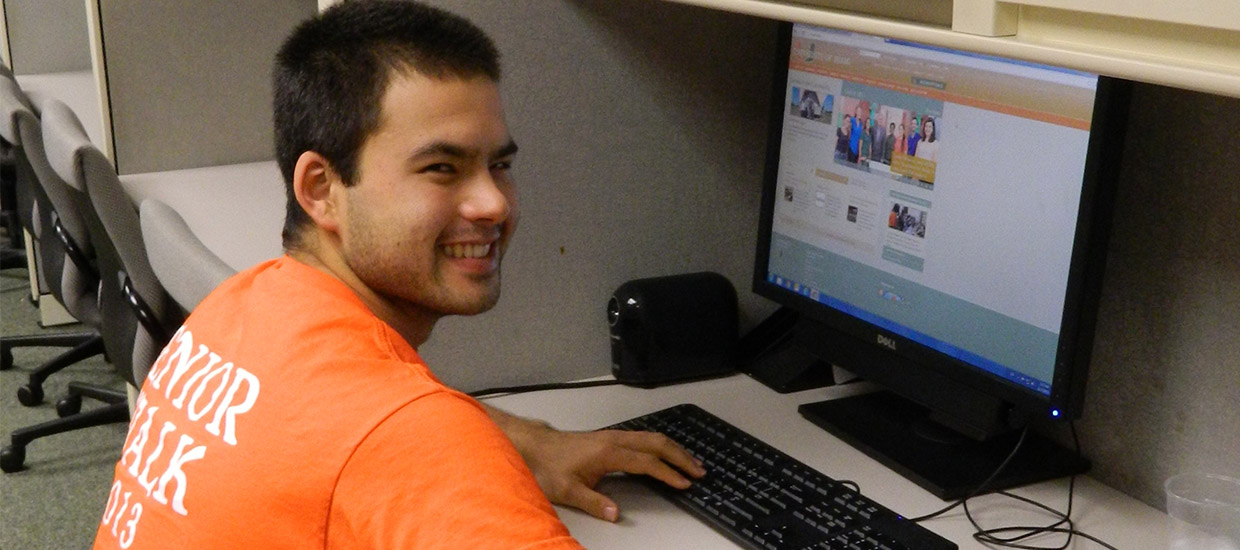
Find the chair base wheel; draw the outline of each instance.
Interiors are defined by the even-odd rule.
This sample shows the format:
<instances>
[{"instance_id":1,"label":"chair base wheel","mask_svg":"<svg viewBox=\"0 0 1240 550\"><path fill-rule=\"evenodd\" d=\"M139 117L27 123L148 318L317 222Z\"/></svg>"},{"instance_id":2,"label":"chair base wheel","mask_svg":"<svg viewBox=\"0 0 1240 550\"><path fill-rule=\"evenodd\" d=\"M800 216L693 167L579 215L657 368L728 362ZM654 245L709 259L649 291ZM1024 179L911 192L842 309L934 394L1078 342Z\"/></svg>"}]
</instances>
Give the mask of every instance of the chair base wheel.
<instances>
[{"instance_id":1,"label":"chair base wheel","mask_svg":"<svg viewBox=\"0 0 1240 550\"><path fill-rule=\"evenodd\" d=\"M41 386L24 385L19 388L17 393L19 402L23 405L29 407L35 406L43 402L44 394Z\"/></svg>"},{"instance_id":2,"label":"chair base wheel","mask_svg":"<svg viewBox=\"0 0 1240 550\"><path fill-rule=\"evenodd\" d=\"M77 414L82 410L82 397L79 395L69 395L57 401L56 406L56 410L59 417L63 418Z\"/></svg>"},{"instance_id":3,"label":"chair base wheel","mask_svg":"<svg viewBox=\"0 0 1240 550\"><path fill-rule=\"evenodd\" d=\"M17 447L11 445L0 448L0 471L7 473L17 472L24 469L25 451L25 447Z\"/></svg>"}]
</instances>

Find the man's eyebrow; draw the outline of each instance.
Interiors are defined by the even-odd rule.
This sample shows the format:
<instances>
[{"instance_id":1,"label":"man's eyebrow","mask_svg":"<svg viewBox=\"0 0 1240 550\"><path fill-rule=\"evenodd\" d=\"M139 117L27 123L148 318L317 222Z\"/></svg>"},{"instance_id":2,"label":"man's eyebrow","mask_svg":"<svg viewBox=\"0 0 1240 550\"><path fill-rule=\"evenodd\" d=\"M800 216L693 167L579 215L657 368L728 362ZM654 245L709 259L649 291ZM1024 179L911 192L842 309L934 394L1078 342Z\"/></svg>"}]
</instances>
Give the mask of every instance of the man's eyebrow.
<instances>
[{"instance_id":1,"label":"man's eyebrow","mask_svg":"<svg viewBox=\"0 0 1240 550\"><path fill-rule=\"evenodd\" d=\"M516 154L519 148L515 141L510 139L505 145L497 150L493 156L493 158L501 158L511 156Z\"/></svg>"},{"instance_id":2,"label":"man's eyebrow","mask_svg":"<svg viewBox=\"0 0 1240 550\"><path fill-rule=\"evenodd\" d=\"M471 156L470 150L465 147L445 141L435 141L412 151L409 157L410 159L426 156L435 156L442 155L460 158Z\"/></svg>"},{"instance_id":3,"label":"man's eyebrow","mask_svg":"<svg viewBox=\"0 0 1240 550\"><path fill-rule=\"evenodd\" d=\"M477 153L475 149L444 141L436 141L413 151L409 158L415 158L424 156L443 155L458 158L465 158L476 156ZM507 143L490 154L490 158L501 158L514 155L518 150L517 144L511 138Z\"/></svg>"}]
</instances>

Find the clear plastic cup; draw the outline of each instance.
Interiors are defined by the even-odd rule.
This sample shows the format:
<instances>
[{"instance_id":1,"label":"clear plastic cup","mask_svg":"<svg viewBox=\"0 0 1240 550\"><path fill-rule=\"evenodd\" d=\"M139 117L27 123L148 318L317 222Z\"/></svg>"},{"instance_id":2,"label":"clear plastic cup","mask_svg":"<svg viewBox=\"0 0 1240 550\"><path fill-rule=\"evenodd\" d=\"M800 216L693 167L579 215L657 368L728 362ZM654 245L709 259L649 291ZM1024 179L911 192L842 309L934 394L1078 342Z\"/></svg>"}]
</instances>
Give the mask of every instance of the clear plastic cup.
<instances>
[{"instance_id":1,"label":"clear plastic cup","mask_svg":"<svg viewBox=\"0 0 1240 550\"><path fill-rule=\"evenodd\" d=\"M1196 473L1187 473L1171 477L1165 483L1167 510L1171 522L1169 550L1240 550L1240 480L1220 475Z\"/></svg>"}]
</instances>

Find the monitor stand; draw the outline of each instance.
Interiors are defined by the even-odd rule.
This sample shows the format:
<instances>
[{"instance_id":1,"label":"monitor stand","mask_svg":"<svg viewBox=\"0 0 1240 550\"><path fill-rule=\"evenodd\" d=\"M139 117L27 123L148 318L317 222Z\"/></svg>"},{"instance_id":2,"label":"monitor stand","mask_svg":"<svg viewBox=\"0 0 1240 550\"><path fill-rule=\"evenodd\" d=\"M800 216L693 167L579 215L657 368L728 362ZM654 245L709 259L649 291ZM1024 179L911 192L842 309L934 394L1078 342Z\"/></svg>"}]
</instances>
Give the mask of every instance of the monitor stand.
<instances>
[{"instance_id":1,"label":"monitor stand","mask_svg":"<svg viewBox=\"0 0 1240 550\"><path fill-rule=\"evenodd\" d=\"M835 384L833 368L831 364L819 359L803 347L792 345L784 345L770 350L750 364L745 373L779 393L791 393Z\"/></svg>"},{"instance_id":2,"label":"monitor stand","mask_svg":"<svg viewBox=\"0 0 1240 550\"><path fill-rule=\"evenodd\" d=\"M944 436L946 429L931 422L929 410L888 391L879 392L801 405L799 411L804 417L944 500L952 500L968 496L999 467L1011 452L1020 436L1019 429L982 442L959 436ZM1091 463L1031 429L1018 455L983 492L990 492L1056 478L1083 473L1089 469Z\"/></svg>"},{"instance_id":3,"label":"monitor stand","mask_svg":"<svg viewBox=\"0 0 1240 550\"><path fill-rule=\"evenodd\" d=\"M823 361L806 348L795 343L797 326L801 316L790 308L782 307L741 338L742 371L772 389L780 393L789 393L833 385L835 382L833 368L829 362Z\"/></svg>"}]
</instances>

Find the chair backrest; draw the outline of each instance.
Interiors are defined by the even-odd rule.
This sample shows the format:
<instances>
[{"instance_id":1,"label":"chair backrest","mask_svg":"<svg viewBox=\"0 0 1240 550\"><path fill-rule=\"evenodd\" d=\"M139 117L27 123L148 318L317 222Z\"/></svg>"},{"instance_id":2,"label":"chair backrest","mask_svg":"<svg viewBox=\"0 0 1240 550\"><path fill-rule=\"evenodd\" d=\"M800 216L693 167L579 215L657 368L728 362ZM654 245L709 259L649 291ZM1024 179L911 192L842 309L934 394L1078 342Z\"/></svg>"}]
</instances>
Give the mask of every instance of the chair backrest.
<instances>
[{"instance_id":1,"label":"chair backrest","mask_svg":"<svg viewBox=\"0 0 1240 550\"><path fill-rule=\"evenodd\" d=\"M57 101L48 101L42 112L43 130L50 162L55 172L66 181L82 207L87 228L94 241L100 276L99 307L104 321L100 327L109 356L117 370L133 385L140 386L155 358L183 318L183 313L170 300L151 268L145 252L137 210L125 192L111 163L90 141L81 123L68 107Z\"/></svg>"},{"instance_id":2,"label":"chair backrest","mask_svg":"<svg viewBox=\"0 0 1240 550\"><path fill-rule=\"evenodd\" d=\"M30 101L13 77L0 78L0 115L3 119L0 123L0 136L8 147L12 147L12 154L15 165L15 203L14 207L22 227L37 239L42 230L38 223L39 217L34 194L37 183L21 143L18 119L26 117L37 119Z\"/></svg>"},{"instance_id":3,"label":"chair backrest","mask_svg":"<svg viewBox=\"0 0 1240 550\"><path fill-rule=\"evenodd\" d=\"M171 297L186 311L192 311L212 290L236 271L207 248L192 231L181 216L169 206L155 199L144 199L139 208L142 231L152 268Z\"/></svg>"},{"instance_id":4,"label":"chair backrest","mask_svg":"<svg viewBox=\"0 0 1240 550\"><path fill-rule=\"evenodd\" d=\"M0 109L4 118L3 123L0 127L0 137L12 145L21 146L21 137L18 129L17 118L22 112L29 112L33 117L33 109L28 99L16 81L10 77L0 77Z\"/></svg>"},{"instance_id":5,"label":"chair backrest","mask_svg":"<svg viewBox=\"0 0 1240 550\"><path fill-rule=\"evenodd\" d=\"M36 184L32 186L39 229L36 233L41 277L47 284L47 288L78 321L96 327L99 322L97 303L98 281L93 244L87 231L81 212L64 180L57 175L48 162L40 120L29 110L16 112L17 132Z\"/></svg>"},{"instance_id":6,"label":"chair backrest","mask_svg":"<svg viewBox=\"0 0 1240 550\"><path fill-rule=\"evenodd\" d=\"M79 207L72 198L64 180L53 171L48 160L40 122L41 114L49 105L56 104L63 106L59 101L51 99L44 103L36 106L40 111L40 116L26 115L19 116L17 121L23 147L43 195L36 194L36 199L40 199L40 208L46 207L58 217L66 235L73 241L72 245L78 248L85 257L90 258L93 252L87 231ZM48 202L43 204L42 198Z\"/></svg>"}]
</instances>

